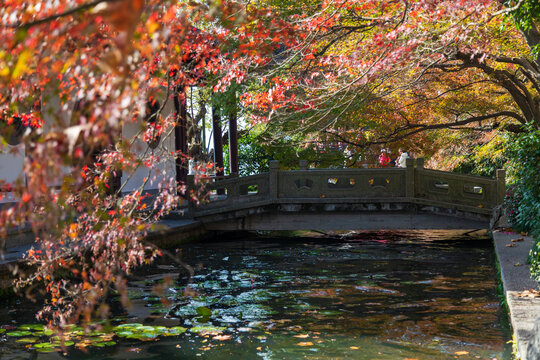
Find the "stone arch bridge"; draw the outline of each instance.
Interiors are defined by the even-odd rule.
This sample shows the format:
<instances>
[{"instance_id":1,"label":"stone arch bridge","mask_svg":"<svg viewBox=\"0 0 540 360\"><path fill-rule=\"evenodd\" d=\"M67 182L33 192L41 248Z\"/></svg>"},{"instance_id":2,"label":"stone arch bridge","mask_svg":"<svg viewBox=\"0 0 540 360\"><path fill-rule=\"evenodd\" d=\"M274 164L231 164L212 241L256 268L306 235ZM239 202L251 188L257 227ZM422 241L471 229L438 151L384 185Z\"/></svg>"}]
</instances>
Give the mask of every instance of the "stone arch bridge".
<instances>
[{"instance_id":1,"label":"stone arch bridge","mask_svg":"<svg viewBox=\"0 0 540 360\"><path fill-rule=\"evenodd\" d=\"M390 229L488 229L496 221L505 193L505 170L497 170L496 179L425 169L423 159L407 159L407 168L307 169L305 161L300 161L300 170L281 171L277 161L270 161L269 172L245 177L233 177L221 180L211 179L204 185L210 194L207 200L198 205L189 205L189 216L199 221L209 230L367 230ZM190 175L187 183L193 186L194 177Z\"/></svg>"}]
</instances>

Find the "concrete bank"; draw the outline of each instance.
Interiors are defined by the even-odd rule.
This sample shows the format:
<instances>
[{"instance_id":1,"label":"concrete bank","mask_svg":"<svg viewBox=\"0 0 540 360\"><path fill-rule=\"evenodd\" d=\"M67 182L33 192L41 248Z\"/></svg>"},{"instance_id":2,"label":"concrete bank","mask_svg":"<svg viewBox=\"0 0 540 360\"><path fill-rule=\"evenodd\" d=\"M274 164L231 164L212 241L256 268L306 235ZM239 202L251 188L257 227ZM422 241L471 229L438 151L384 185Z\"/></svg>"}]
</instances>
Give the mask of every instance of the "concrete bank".
<instances>
[{"instance_id":1,"label":"concrete bank","mask_svg":"<svg viewBox=\"0 0 540 360\"><path fill-rule=\"evenodd\" d=\"M535 328L535 322L540 316L540 297L533 297L523 290L539 290L539 286L537 282L530 277L529 267L527 263L529 252L535 242L532 238L515 233L510 233L497 230L493 232L493 239L496 253L499 262L503 287L510 313L510 318L516 343L521 360L533 360L540 359L540 349L538 346L539 339L533 338L533 335L539 331L538 327Z\"/></svg>"}]
</instances>

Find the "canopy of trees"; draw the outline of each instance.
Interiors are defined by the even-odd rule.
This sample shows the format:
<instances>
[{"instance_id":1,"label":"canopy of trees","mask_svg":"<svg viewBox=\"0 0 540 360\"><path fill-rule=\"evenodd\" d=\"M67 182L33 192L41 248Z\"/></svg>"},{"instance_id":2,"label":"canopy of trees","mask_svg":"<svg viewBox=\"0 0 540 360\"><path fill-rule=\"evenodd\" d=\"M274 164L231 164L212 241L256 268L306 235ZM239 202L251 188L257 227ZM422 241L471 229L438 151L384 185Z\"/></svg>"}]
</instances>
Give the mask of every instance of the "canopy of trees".
<instances>
[{"instance_id":1,"label":"canopy of trees","mask_svg":"<svg viewBox=\"0 0 540 360\"><path fill-rule=\"evenodd\" d=\"M48 304L39 315L56 325L108 315L105 299L113 289L125 295L125 277L133 267L150 262L161 252L143 241L151 223L178 205L184 188L172 178L157 175L155 170L165 166L169 159L184 159L187 154L169 151L156 140L171 137L180 118L179 105L185 101L185 89L191 85L205 86L215 92L225 92L232 85L242 89L240 99L254 122L267 123L269 133L284 142L334 143L344 155L359 146L421 139L426 148L436 140L424 134L425 130L469 128L479 130L504 129L521 132L525 123L540 126L540 66L538 59L540 37L536 25L540 12L536 0L307 0L303 1L275 0L243 1L91 0L24 1L4 0L0 12L0 129L3 149L15 134L26 148L25 179L6 185L20 197L18 204L0 209L0 233L5 236L9 228L31 226L40 242L40 249L27 254L36 271L21 278L18 286L43 291ZM131 173L138 168L147 169L148 175L138 189L119 197L125 184L116 184L120 173ZM144 124L134 138L122 138L122 128L133 121ZM145 202L144 185L158 182L160 192L151 203ZM136 154L132 146L139 138L153 145L142 154ZM14 134L14 124L25 129Z\"/></svg>"},{"instance_id":2,"label":"canopy of trees","mask_svg":"<svg viewBox=\"0 0 540 360\"><path fill-rule=\"evenodd\" d=\"M536 25L540 15L536 1L420 1L324 1L307 5L298 22L305 40L295 47L288 47L275 58L279 65L251 92L244 96L245 103L261 111L260 122L269 121L269 132L279 139L285 133L305 135L300 142L337 142L350 147L351 151L365 146L400 142L421 152L428 151L435 140L426 130L465 129L476 131L490 131L494 129L521 132L525 124L532 123L534 127L540 126L538 45L540 38Z\"/></svg>"}]
</instances>

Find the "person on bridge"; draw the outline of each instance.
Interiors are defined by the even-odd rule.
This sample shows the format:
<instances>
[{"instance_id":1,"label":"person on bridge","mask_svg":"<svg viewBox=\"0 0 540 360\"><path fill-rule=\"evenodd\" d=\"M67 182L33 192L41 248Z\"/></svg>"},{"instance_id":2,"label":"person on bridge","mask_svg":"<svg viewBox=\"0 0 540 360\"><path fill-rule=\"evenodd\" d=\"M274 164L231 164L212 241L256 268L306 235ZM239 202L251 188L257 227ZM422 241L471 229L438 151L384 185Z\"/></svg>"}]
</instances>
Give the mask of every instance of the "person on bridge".
<instances>
[{"instance_id":1,"label":"person on bridge","mask_svg":"<svg viewBox=\"0 0 540 360\"><path fill-rule=\"evenodd\" d=\"M388 167L390 163L391 159L390 158L387 154L387 150L384 148L380 150L382 151L381 152L378 158L379 165L382 167Z\"/></svg>"},{"instance_id":2,"label":"person on bridge","mask_svg":"<svg viewBox=\"0 0 540 360\"><path fill-rule=\"evenodd\" d=\"M400 155L398 159L396 160L397 164L398 167L405 168L406 166L406 159L410 157L409 156L406 150L402 148L399 148L399 153Z\"/></svg>"}]
</instances>

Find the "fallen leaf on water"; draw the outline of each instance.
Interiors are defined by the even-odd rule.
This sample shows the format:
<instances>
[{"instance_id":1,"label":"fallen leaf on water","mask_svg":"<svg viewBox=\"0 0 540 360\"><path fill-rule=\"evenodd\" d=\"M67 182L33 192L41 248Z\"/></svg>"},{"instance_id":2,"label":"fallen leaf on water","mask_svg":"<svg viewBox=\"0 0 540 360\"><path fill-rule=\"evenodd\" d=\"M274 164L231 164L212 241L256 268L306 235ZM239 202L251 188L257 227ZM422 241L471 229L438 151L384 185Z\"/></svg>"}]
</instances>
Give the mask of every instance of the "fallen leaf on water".
<instances>
[{"instance_id":1,"label":"fallen leaf on water","mask_svg":"<svg viewBox=\"0 0 540 360\"><path fill-rule=\"evenodd\" d=\"M259 352L260 351L262 350L262 346L261 348L260 346L256 348Z\"/></svg>"},{"instance_id":2,"label":"fallen leaf on water","mask_svg":"<svg viewBox=\"0 0 540 360\"><path fill-rule=\"evenodd\" d=\"M466 351L456 351L454 354L459 356L464 355L466 355L470 353Z\"/></svg>"},{"instance_id":3,"label":"fallen leaf on water","mask_svg":"<svg viewBox=\"0 0 540 360\"><path fill-rule=\"evenodd\" d=\"M214 340L218 340L222 341L231 339L232 335L218 335L213 337Z\"/></svg>"},{"instance_id":4,"label":"fallen leaf on water","mask_svg":"<svg viewBox=\"0 0 540 360\"><path fill-rule=\"evenodd\" d=\"M360 348L355 346L350 346L350 349L357 350Z\"/></svg>"},{"instance_id":5,"label":"fallen leaf on water","mask_svg":"<svg viewBox=\"0 0 540 360\"><path fill-rule=\"evenodd\" d=\"M528 290L524 290L523 292L519 293L518 294L519 297L528 297L535 298L540 297L540 290L530 289Z\"/></svg>"},{"instance_id":6,"label":"fallen leaf on water","mask_svg":"<svg viewBox=\"0 0 540 360\"><path fill-rule=\"evenodd\" d=\"M528 234L527 232L520 232L520 235L525 236L529 235Z\"/></svg>"},{"instance_id":7,"label":"fallen leaf on water","mask_svg":"<svg viewBox=\"0 0 540 360\"><path fill-rule=\"evenodd\" d=\"M310 336L307 334L300 334L298 335L294 335L294 337L301 338L307 338Z\"/></svg>"},{"instance_id":8,"label":"fallen leaf on water","mask_svg":"<svg viewBox=\"0 0 540 360\"><path fill-rule=\"evenodd\" d=\"M525 240L522 238L518 238L516 239L512 239L511 242L520 242Z\"/></svg>"},{"instance_id":9,"label":"fallen leaf on water","mask_svg":"<svg viewBox=\"0 0 540 360\"><path fill-rule=\"evenodd\" d=\"M506 247L516 247L517 245L513 243L511 244L507 244Z\"/></svg>"},{"instance_id":10,"label":"fallen leaf on water","mask_svg":"<svg viewBox=\"0 0 540 360\"><path fill-rule=\"evenodd\" d=\"M126 351L133 352L140 352L141 350L141 348L131 347L133 348L130 348Z\"/></svg>"},{"instance_id":11,"label":"fallen leaf on water","mask_svg":"<svg viewBox=\"0 0 540 360\"><path fill-rule=\"evenodd\" d=\"M296 345L300 346L310 346L315 345L311 342L301 342Z\"/></svg>"}]
</instances>

